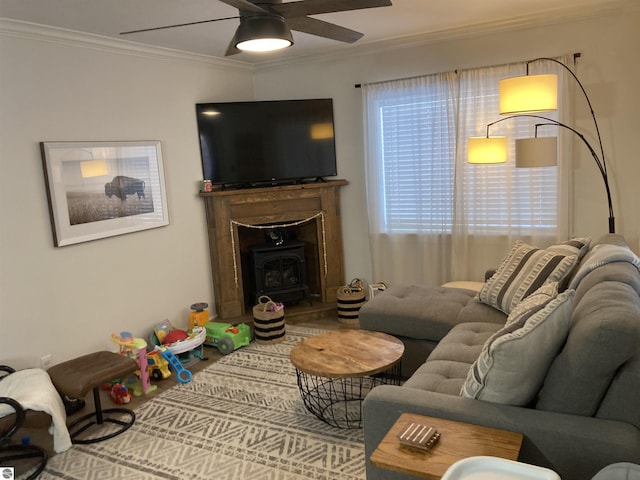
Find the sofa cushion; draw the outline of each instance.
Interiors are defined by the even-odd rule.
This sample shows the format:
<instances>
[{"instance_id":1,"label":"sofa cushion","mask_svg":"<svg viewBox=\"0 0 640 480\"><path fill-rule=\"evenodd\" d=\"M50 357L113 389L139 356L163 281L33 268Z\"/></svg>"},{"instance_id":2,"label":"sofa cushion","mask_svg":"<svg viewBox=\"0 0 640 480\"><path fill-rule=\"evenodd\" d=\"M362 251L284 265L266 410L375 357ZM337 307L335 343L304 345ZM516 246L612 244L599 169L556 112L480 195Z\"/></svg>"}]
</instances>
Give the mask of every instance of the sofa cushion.
<instances>
[{"instance_id":1,"label":"sofa cushion","mask_svg":"<svg viewBox=\"0 0 640 480\"><path fill-rule=\"evenodd\" d=\"M551 248L547 250L537 248L520 241L516 241L514 246L505 258L495 273L485 284L478 294L478 299L484 303L509 314L520 301L547 283L561 282L570 274L578 259L578 254L567 255Z\"/></svg>"},{"instance_id":2,"label":"sofa cushion","mask_svg":"<svg viewBox=\"0 0 640 480\"><path fill-rule=\"evenodd\" d=\"M504 327L486 341L478 358L469 371L460 393L463 396L497 403L513 405L527 405L532 401L542 385L548 369L564 342L569 329L574 291L570 290L557 295L557 284L550 284L541 288L518 305L509 317Z\"/></svg>"},{"instance_id":3,"label":"sofa cushion","mask_svg":"<svg viewBox=\"0 0 640 480\"><path fill-rule=\"evenodd\" d=\"M640 430L640 349L638 349L635 355L620 368L619 368L600 405L595 417L625 422L633 424Z\"/></svg>"},{"instance_id":4,"label":"sofa cushion","mask_svg":"<svg viewBox=\"0 0 640 480\"><path fill-rule=\"evenodd\" d=\"M484 344L488 338L501 328L501 324L482 322L466 323L455 326L451 330L434 349L425 363L403 385L414 388L452 395L458 395L461 387L465 380L470 367L478 356Z\"/></svg>"},{"instance_id":5,"label":"sofa cushion","mask_svg":"<svg viewBox=\"0 0 640 480\"><path fill-rule=\"evenodd\" d=\"M477 292L464 289L415 285L394 285L379 294L363 305L359 312L360 328L383 332L400 337L439 342L455 325L471 321L495 322L503 325L506 319L506 314L480 302L475 299Z\"/></svg>"},{"instance_id":6,"label":"sofa cushion","mask_svg":"<svg viewBox=\"0 0 640 480\"><path fill-rule=\"evenodd\" d=\"M573 312L572 326L565 345L550 367L538 400L536 408L585 416L593 416L597 411L604 397L620 368L635 355L640 347L640 298L632 286L618 281L603 281L592 286L579 300ZM624 264L616 262L601 267L588 275L597 275L599 271L618 268ZM585 277L579 288L590 278Z\"/></svg>"}]
</instances>

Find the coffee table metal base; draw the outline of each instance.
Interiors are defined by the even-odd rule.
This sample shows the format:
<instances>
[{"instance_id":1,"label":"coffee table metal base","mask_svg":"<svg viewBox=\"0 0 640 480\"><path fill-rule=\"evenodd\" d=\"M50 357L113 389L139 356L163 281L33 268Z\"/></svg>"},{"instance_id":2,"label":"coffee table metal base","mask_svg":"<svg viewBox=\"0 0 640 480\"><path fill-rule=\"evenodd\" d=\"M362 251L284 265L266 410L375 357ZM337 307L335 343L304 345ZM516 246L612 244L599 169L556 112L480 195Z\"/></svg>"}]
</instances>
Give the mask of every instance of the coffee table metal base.
<instances>
[{"instance_id":1,"label":"coffee table metal base","mask_svg":"<svg viewBox=\"0 0 640 480\"><path fill-rule=\"evenodd\" d=\"M334 427L345 429L351 429L362 428L362 402L369 391L377 385L385 384L400 385L400 362L387 371L374 376L339 378L329 378L312 375L296 369L298 386L304 404L307 410L326 423Z\"/></svg>"}]
</instances>

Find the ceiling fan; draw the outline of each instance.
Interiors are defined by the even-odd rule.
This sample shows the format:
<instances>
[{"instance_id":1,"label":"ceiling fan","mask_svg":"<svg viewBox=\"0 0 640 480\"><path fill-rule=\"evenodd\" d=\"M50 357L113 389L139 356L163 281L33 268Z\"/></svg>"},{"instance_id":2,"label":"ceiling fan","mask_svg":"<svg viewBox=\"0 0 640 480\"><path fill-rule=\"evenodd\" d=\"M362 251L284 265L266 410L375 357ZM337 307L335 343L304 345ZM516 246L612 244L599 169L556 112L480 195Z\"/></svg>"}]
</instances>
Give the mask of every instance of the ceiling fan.
<instances>
[{"instance_id":1,"label":"ceiling fan","mask_svg":"<svg viewBox=\"0 0 640 480\"><path fill-rule=\"evenodd\" d=\"M122 35L193 25L240 18L240 23L226 51L225 56L233 55L245 51L269 51L293 45L293 39L290 29L347 43L353 43L361 38L364 34L332 23L309 17L313 15L386 6L392 6L391 0L304 0L282 3L282 0L219 0L222 2L239 9L239 16L220 18L121 32ZM272 42L264 46L267 39Z\"/></svg>"}]
</instances>

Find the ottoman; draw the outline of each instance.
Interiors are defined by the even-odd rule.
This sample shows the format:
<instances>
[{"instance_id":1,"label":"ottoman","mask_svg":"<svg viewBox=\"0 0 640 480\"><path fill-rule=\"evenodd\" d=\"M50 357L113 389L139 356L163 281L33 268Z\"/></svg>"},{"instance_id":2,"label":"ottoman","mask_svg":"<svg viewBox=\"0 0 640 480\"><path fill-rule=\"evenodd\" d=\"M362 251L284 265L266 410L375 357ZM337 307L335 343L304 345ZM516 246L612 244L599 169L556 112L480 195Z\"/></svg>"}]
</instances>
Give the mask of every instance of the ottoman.
<instances>
[{"instance_id":1,"label":"ottoman","mask_svg":"<svg viewBox=\"0 0 640 480\"><path fill-rule=\"evenodd\" d=\"M48 373L54 385L60 394L73 398L83 398L91 389L93 393L95 411L79 418L68 426L72 442L76 444L86 444L99 442L111 438L124 432L133 425L135 418L134 412L125 408L117 408L101 409L100 390L102 384L130 375L138 369L138 364L134 359L107 351L101 351L82 356L56 365L49 369ZM106 423L110 424L111 428L100 428Z\"/></svg>"}]
</instances>

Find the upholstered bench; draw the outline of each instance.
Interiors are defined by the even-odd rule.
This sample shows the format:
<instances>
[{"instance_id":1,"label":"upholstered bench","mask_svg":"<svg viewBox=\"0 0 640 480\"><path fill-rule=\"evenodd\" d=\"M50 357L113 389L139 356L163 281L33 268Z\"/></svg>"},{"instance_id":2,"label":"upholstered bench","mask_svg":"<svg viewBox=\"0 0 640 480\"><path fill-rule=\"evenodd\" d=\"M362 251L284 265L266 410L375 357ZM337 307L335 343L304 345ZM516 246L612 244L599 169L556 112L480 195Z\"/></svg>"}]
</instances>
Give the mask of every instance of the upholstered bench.
<instances>
[{"instance_id":1,"label":"upholstered bench","mask_svg":"<svg viewBox=\"0 0 640 480\"><path fill-rule=\"evenodd\" d=\"M83 398L89 391L93 389L95 411L79 418L68 426L71 437L73 443L78 444L96 443L113 437L122 433L132 426L135 420L135 412L125 408L117 408L101 409L100 390L102 384L131 375L139 368L136 361L131 358L107 351L101 351L86 355L61 363L50 368L48 372L54 385L60 394L73 398ZM97 428L93 435L88 434L82 435L92 427L100 427L107 422L116 426L108 429Z\"/></svg>"}]
</instances>

